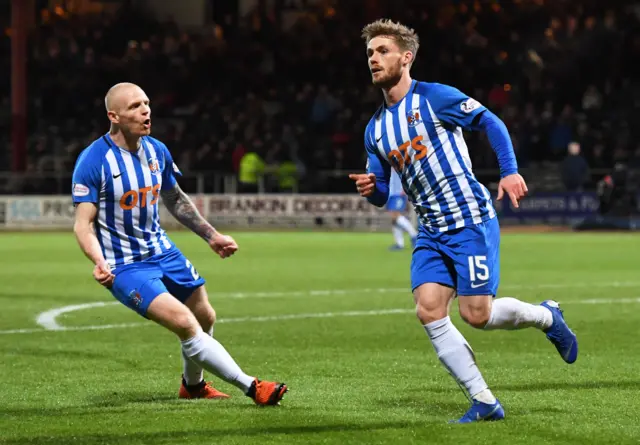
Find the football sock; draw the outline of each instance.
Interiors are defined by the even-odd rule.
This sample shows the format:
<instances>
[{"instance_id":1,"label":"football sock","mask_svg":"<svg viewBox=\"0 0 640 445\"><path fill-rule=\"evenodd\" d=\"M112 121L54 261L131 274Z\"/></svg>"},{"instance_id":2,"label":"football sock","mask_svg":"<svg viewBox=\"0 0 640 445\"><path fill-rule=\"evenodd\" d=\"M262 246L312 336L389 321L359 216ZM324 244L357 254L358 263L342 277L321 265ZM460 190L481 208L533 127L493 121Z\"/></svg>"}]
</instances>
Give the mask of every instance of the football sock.
<instances>
[{"instance_id":1,"label":"football sock","mask_svg":"<svg viewBox=\"0 0 640 445\"><path fill-rule=\"evenodd\" d=\"M192 361L185 353L184 349L182 349L183 367L183 377L187 386L196 386L204 380L203 372L203 368L197 364Z\"/></svg>"},{"instance_id":2,"label":"football sock","mask_svg":"<svg viewBox=\"0 0 640 445\"><path fill-rule=\"evenodd\" d=\"M193 337L181 342L184 354L192 361L208 371L216 375L227 382L232 384L240 389L246 394L254 380L254 378L245 374L240 368L222 345L216 340L205 332L201 331Z\"/></svg>"},{"instance_id":3,"label":"football sock","mask_svg":"<svg viewBox=\"0 0 640 445\"><path fill-rule=\"evenodd\" d=\"M401 247L404 247L404 237L402 229L401 229L395 225L392 227L392 231L395 242L395 244Z\"/></svg>"},{"instance_id":4,"label":"football sock","mask_svg":"<svg viewBox=\"0 0 640 445\"><path fill-rule=\"evenodd\" d=\"M490 317L485 327L486 330L501 329L510 330L534 327L544 330L551 326L553 320L551 311L543 306L526 303L514 298L504 297L505 298L494 299Z\"/></svg>"},{"instance_id":5,"label":"football sock","mask_svg":"<svg viewBox=\"0 0 640 445\"><path fill-rule=\"evenodd\" d=\"M466 389L469 395L473 397L488 389L488 387L483 378L476 364L474 355L469 345L463 336L450 320L448 316L444 318L424 325L424 329L429 337L438 357L443 365L457 382Z\"/></svg>"},{"instance_id":6,"label":"football sock","mask_svg":"<svg viewBox=\"0 0 640 445\"><path fill-rule=\"evenodd\" d=\"M405 216L402 215L398 217L396 221L396 225L406 232L408 233L411 238L415 238L417 236L417 232L416 230L411 223Z\"/></svg>"},{"instance_id":7,"label":"football sock","mask_svg":"<svg viewBox=\"0 0 640 445\"><path fill-rule=\"evenodd\" d=\"M479 393L471 396L472 398L473 399L483 403L494 405L497 401L495 397L489 389L485 389Z\"/></svg>"},{"instance_id":8,"label":"football sock","mask_svg":"<svg viewBox=\"0 0 640 445\"><path fill-rule=\"evenodd\" d=\"M199 365L195 363L185 354L184 349L181 348L181 350L183 361L183 377L185 381L187 386L195 386L201 383L204 379L203 372L203 368ZM211 337L213 333L213 326L208 333Z\"/></svg>"}]
</instances>

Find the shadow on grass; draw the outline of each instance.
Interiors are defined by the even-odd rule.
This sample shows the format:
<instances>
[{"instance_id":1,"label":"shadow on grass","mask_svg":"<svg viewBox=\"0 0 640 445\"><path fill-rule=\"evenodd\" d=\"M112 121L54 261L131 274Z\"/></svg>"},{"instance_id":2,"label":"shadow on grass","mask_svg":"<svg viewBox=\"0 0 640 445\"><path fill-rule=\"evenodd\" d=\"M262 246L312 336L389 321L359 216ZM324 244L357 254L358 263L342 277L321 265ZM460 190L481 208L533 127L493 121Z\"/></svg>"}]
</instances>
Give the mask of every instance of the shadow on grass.
<instances>
[{"instance_id":1,"label":"shadow on grass","mask_svg":"<svg viewBox=\"0 0 640 445\"><path fill-rule=\"evenodd\" d=\"M106 433L102 434L82 434L78 431L69 436L37 436L8 440L1 443L8 445L43 445L66 444L135 444L142 443L147 444L162 443L166 441L176 441L176 443L211 443L212 437L218 441L228 438L247 438L248 443L257 441L259 436L282 435L293 436L288 439L301 439L300 435L312 435L328 433L353 432L369 432L404 429L423 425L413 422L388 421L388 422L355 424L338 422L329 424L309 425L291 425L255 427L246 427L223 429L211 429L190 431L128 432L121 434Z\"/></svg>"},{"instance_id":2,"label":"shadow on grass","mask_svg":"<svg viewBox=\"0 0 640 445\"><path fill-rule=\"evenodd\" d=\"M623 381L615 380L611 381L604 380L600 381L564 382L534 381L528 383L502 384L491 385L491 390L497 394L502 391L527 392L537 392L561 390L581 390L588 389L592 390L603 389L632 390L640 389L640 381ZM426 384L420 387L414 387L413 390L417 393L449 393L454 394L460 392L452 381L451 387L431 387Z\"/></svg>"}]
</instances>

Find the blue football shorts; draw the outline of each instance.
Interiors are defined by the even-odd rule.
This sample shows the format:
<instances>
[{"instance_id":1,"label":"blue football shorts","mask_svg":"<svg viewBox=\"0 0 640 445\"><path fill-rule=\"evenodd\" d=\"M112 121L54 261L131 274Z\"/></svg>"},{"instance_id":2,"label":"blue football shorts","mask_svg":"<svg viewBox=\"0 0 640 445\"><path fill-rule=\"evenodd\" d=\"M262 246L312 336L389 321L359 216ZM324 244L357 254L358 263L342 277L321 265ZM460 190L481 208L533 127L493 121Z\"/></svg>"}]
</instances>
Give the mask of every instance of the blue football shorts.
<instances>
[{"instance_id":1,"label":"blue football shorts","mask_svg":"<svg viewBox=\"0 0 640 445\"><path fill-rule=\"evenodd\" d=\"M175 247L166 252L138 262L118 267L114 270L115 279L111 291L112 295L123 304L145 317L150 304L158 295L168 292L180 301L185 302L190 295L199 287L205 284L205 280L201 277L188 259L181 253L179 249Z\"/></svg>"},{"instance_id":2,"label":"blue football shorts","mask_svg":"<svg viewBox=\"0 0 640 445\"><path fill-rule=\"evenodd\" d=\"M500 230L497 217L475 225L442 232L431 231L420 225L411 265L411 282L412 290L423 284L432 282L441 284L455 289L459 296L484 295L496 295L499 283L499 275L500 271L499 258Z\"/></svg>"},{"instance_id":3,"label":"blue football shorts","mask_svg":"<svg viewBox=\"0 0 640 445\"><path fill-rule=\"evenodd\" d=\"M390 195L387 202L386 206L386 210L390 212L402 212L406 211L408 200L406 195Z\"/></svg>"}]
</instances>

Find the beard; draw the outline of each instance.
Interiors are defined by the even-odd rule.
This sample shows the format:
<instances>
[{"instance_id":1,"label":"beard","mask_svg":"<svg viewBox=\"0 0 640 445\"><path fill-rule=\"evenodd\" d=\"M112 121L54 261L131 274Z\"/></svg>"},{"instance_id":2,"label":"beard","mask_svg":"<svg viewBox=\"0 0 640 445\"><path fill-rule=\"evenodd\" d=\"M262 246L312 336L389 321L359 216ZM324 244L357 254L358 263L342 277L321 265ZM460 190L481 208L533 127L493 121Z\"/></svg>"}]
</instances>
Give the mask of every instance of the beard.
<instances>
[{"instance_id":1,"label":"beard","mask_svg":"<svg viewBox=\"0 0 640 445\"><path fill-rule=\"evenodd\" d=\"M382 72L382 75L380 75L376 78L372 73L372 84L383 89L388 89L392 87L397 84L400 80L402 76L401 70L399 64L398 66L394 66Z\"/></svg>"}]
</instances>

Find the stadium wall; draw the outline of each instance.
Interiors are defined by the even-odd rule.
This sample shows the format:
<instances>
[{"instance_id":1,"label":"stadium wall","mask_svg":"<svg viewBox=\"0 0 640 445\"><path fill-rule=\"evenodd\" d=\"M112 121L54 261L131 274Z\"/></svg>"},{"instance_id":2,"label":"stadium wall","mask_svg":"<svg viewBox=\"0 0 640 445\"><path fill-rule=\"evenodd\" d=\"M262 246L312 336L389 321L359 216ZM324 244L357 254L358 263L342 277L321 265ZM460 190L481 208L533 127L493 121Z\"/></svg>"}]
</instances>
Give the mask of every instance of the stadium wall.
<instances>
[{"instance_id":1,"label":"stadium wall","mask_svg":"<svg viewBox=\"0 0 640 445\"><path fill-rule=\"evenodd\" d=\"M388 217L384 211L371 205L356 195L294 195L272 194L250 195L225 194L206 195L192 194L191 198L201 213L216 227L309 229L316 228L355 230L374 230L389 226ZM70 230L73 224L74 208L69 196L8 196L0 198L0 228L6 230ZM160 216L164 229L180 228L180 225L161 204Z\"/></svg>"},{"instance_id":2,"label":"stadium wall","mask_svg":"<svg viewBox=\"0 0 640 445\"><path fill-rule=\"evenodd\" d=\"M376 231L390 229L390 219L384 210L374 207L355 194L308 195L304 194L193 194L192 198L198 209L213 225L219 227L252 228L356 230ZM599 202L596 193L537 193L522 200L520 209L516 209L507 201L494 201L502 225L534 225L573 226L598 215ZM70 230L73 224L74 208L69 195L48 196L0 196L0 230ZM160 205L162 225L168 229L177 229L181 225L169 214L165 207ZM415 213L408 210L409 216Z\"/></svg>"}]
</instances>

